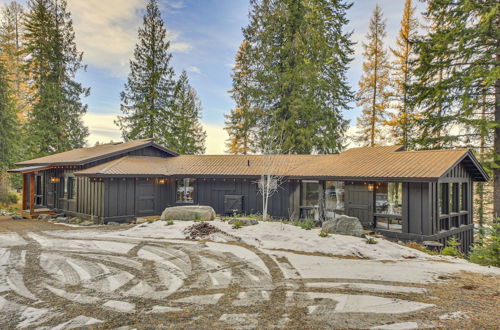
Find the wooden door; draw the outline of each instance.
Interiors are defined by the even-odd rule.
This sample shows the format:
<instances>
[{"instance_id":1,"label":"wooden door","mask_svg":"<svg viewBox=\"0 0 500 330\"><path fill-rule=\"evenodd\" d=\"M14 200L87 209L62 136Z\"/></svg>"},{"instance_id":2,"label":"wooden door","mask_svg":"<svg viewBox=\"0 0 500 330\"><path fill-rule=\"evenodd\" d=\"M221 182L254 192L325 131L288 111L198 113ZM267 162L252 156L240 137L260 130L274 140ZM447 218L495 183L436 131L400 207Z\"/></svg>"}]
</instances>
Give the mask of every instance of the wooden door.
<instances>
[{"instance_id":1,"label":"wooden door","mask_svg":"<svg viewBox=\"0 0 500 330\"><path fill-rule=\"evenodd\" d=\"M368 191L367 185L359 184L353 184L349 185L346 185L345 189L346 207L346 214L350 216L358 218L364 226L370 226L373 221L373 191Z\"/></svg>"},{"instance_id":2,"label":"wooden door","mask_svg":"<svg viewBox=\"0 0 500 330\"><path fill-rule=\"evenodd\" d=\"M149 215L153 215L155 212L155 185L154 180L149 180L141 179L136 182L137 186L136 187L136 215L140 215L144 216Z\"/></svg>"}]
</instances>

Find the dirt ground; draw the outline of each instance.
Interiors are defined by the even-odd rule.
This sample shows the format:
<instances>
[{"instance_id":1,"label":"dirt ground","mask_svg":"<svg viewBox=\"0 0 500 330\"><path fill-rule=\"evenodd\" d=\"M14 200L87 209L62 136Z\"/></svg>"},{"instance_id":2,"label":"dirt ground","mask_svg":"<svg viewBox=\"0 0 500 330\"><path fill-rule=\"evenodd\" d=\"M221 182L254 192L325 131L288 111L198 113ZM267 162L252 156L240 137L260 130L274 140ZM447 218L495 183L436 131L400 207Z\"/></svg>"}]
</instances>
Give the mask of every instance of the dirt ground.
<instances>
[{"instance_id":1,"label":"dirt ground","mask_svg":"<svg viewBox=\"0 0 500 330\"><path fill-rule=\"evenodd\" d=\"M140 239L120 236L120 231L129 227L76 228L34 220L13 221L5 217L0 219L0 328L70 328L129 329L136 328L261 329L368 328L390 326L394 329L409 328L473 328L494 329L500 326L498 316L500 279L493 277L464 273L447 276L432 284L332 278L325 274L324 278L303 278L286 258L242 243L218 243L202 241ZM94 231L108 231L111 235L106 239L92 237Z\"/></svg>"}]
</instances>

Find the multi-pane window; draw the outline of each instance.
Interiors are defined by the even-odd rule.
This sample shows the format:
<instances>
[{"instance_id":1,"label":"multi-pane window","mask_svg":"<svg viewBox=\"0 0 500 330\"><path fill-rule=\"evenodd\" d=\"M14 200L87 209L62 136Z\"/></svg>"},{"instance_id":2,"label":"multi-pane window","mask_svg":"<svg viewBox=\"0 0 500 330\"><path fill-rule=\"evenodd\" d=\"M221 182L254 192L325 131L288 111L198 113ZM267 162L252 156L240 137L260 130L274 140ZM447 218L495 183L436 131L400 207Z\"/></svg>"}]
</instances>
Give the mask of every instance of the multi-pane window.
<instances>
[{"instance_id":1,"label":"multi-pane window","mask_svg":"<svg viewBox=\"0 0 500 330\"><path fill-rule=\"evenodd\" d=\"M68 199L75 199L76 197L76 187L75 178L73 177L67 177L66 184L65 197Z\"/></svg>"},{"instance_id":2,"label":"multi-pane window","mask_svg":"<svg viewBox=\"0 0 500 330\"><path fill-rule=\"evenodd\" d=\"M193 203L194 181L194 179L190 178L184 178L182 179L177 179L176 182L176 202L179 203Z\"/></svg>"},{"instance_id":3,"label":"multi-pane window","mask_svg":"<svg viewBox=\"0 0 500 330\"><path fill-rule=\"evenodd\" d=\"M449 214L449 184L447 183L440 183L439 188L439 210L441 215L444 215Z\"/></svg>"},{"instance_id":4,"label":"multi-pane window","mask_svg":"<svg viewBox=\"0 0 500 330\"><path fill-rule=\"evenodd\" d=\"M468 195L468 190L467 183L463 183L459 186L461 187L460 200L460 210L463 211L467 211L468 209L468 205L467 207L468 201L467 199Z\"/></svg>"},{"instance_id":5,"label":"multi-pane window","mask_svg":"<svg viewBox=\"0 0 500 330\"><path fill-rule=\"evenodd\" d=\"M327 211L344 211L344 181L325 181L325 207Z\"/></svg>"},{"instance_id":6,"label":"multi-pane window","mask_svg":"<svg viewBox=\"0 0 500 330\"><path fill-rule=\"evenodd\" d=\"M319 202L320 187L318 181L302 181L302 189L301 206L318 206Z\"/></svg>"},{"instance_id":7,"label":"multi-pane window","mask_svg":"<svg viewBox=\"0 0 500 330\"><path fill-rule=\"evenodd\" d=\"M400 216L402 215L402 183L389 182L387 183L381 183L376 186L376 213L379 214L397 215Z\"/></svg>"},{"instance_id":8,"label":"multi-pane window","mask_svg":"<svg viewBox=\"0 0 500 330\"><path fill-rule=\"evenodd\" d=\"M450 194L450 208L451 212L455 213L459 211L459 187L460 187L458 183L454 183L451 185Z\"/></svg>"}]
</instances>

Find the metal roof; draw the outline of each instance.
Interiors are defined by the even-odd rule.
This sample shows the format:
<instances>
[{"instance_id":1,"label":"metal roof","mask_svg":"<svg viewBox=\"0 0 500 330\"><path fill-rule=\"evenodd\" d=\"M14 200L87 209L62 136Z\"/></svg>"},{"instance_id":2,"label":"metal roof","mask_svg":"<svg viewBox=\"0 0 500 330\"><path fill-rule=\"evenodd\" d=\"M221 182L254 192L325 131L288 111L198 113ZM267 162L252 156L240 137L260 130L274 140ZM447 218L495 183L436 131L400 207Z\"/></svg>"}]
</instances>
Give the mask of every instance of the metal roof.
<instances>
[{"instance_id":1,"label":"metal roof","mask_svg":"<svg viewBox=\"0 0 500 330\"><path fill-rule=\"evenodd\" d=\"M106 158L149 146L153 146L174 156L178 154L161 146L153 142L153 139L141 139L126 142L122 142L98 145L93 147L76 149L43 157L17 163L16 165L21 166L46 165L80 165Z\"/></svg>"},{"instance_id":2,"label":"metal roof","mask_svg":"<svg viewBox=\"0 0 500 330\"><path fill-rule=\"evenodd\" d=\"M326 155L183 155L168 158L128 156L87 169L77 172L76 175L93 176L186 176L209 177L255 177L264 174L274 174L294 178L312 178L392 180L425 181L438 179L458 163L463 162L476 181L486 181L488 177L482 168L468 149L411 151L402 151L398 145L388 147L354 148L340 154Z\"/></svg>"},{"instance_id":3,"label":"metal roof","mask_svg":"<svg viewBox=\"0 0 500 330\"><path fill-rule=\"evenodd\" d=\"M22 173L27 174L25 173L30 173L47 169L51 168L49 167L44 165L41 165L37 166L32 166L14 169L9 170L6 172L11 173Z\"/></svg>"}]
</instances>

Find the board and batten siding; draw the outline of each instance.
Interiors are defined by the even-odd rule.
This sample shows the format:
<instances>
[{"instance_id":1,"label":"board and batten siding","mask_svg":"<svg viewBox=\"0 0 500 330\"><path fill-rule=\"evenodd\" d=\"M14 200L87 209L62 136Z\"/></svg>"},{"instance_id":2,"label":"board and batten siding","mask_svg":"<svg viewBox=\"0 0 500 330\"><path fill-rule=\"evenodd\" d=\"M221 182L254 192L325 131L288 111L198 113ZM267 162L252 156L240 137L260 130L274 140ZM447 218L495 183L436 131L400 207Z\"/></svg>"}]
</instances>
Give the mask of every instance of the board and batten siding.
<instances>
[{"instance_id":1,"label":"board and batten siding","mask_svg":"<svg viewBox=\"0 0 500 330\"><path fill-rule=\"evenodd\" d=\"M104 198L105 191L104 182L100 181L92 181L86 177L77 177L76 181L77 185L77 212L80 214L101 218L101 220L104 216L104 208L105 203Z\"/></svg>"}]
</instances>

